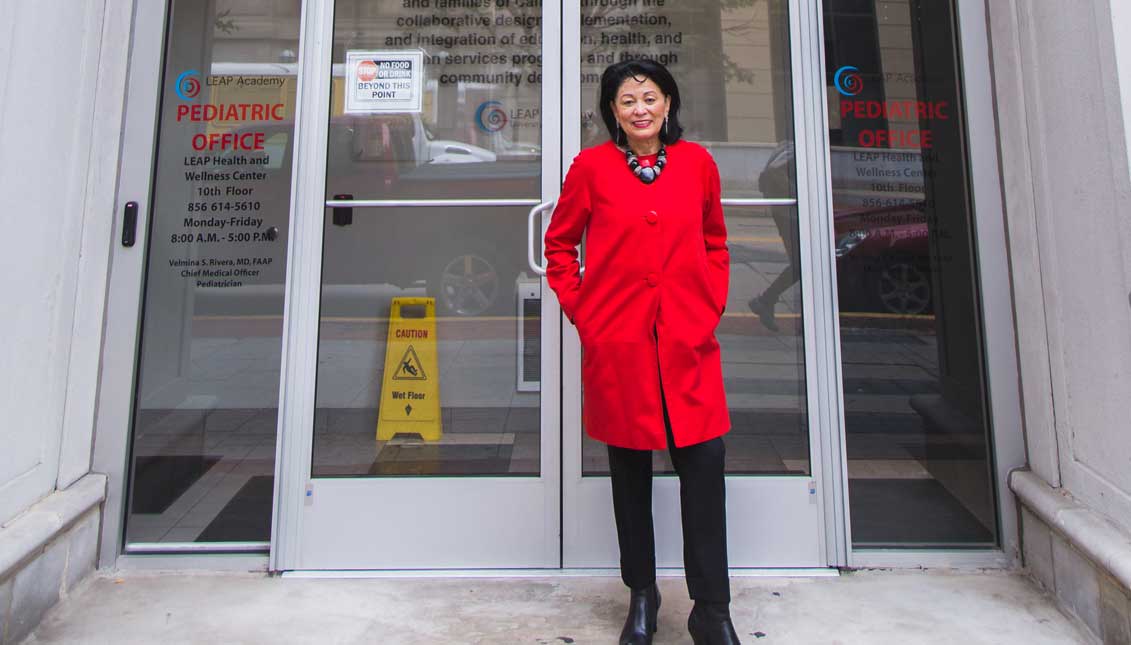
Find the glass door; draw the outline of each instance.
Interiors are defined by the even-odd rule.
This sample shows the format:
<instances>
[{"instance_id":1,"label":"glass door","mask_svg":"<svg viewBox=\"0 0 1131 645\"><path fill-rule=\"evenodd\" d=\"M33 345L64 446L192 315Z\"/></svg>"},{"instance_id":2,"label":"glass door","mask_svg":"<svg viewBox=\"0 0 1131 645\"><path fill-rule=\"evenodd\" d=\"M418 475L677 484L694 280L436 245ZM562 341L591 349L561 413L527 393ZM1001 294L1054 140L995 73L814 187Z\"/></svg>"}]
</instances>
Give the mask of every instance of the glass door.
<instances>
[{"instance_id":1,"label":"glass door","mask_svg":"<svg viewBox=\"0 0 1131 645\"><path fill-rule=\"evenodd\" d=\"M298 154L286 330L282 452L273 567L279 569L560 567L559 313L540 276L529 267L526 247L528 213L557 195L561 170L556 152L560 133L560 17L532 2L429 3L398 0L341 0L306 3Z\"/></svg>"},{"instance_id":2,"label":"glass door","mask_svg":"<svg viewBox=\"0 0 1131 645\"><path fill-rule=\"evenodd\" d=\"M824 567L842 558L844 521L838 473L839 383L827 200L823 76L820 69L819 8L796 0L743 3L704 0L695 3L502 0L451 3L399 0L338 0L304 7L286 316L272 569L616 567L617 552L604 447L585 438L581 423L580 344L535 265L538 239L569 164L578 150L605 140L595 106L600 72L610 61L655 56L669 65L682 86L686 135L709 148L721 168L732 264L730 297L719 334L733 429L727 438L731 565L741 567ZM681 566L678 487L665 454L656 453L655 513L660 566Z\"/></svg>"},{"instance_id":3,"label":"glass door","mask_svg":"<svg viewBox=\"0 0 1131 645\"><path fill-rule=\"evenodd\" d=\"M818 396L828 379L831 286L819 262L830 247L820 213L823 159L811 154L820 128L823 77L814 57L815 8L786 0L738 3L710 0L688 3L568 2L564 20L565 122L563 168L579 150L608 139L597 108L601 70L611 62L648 56L667 64L680 86L685 137L707 146L720 168L731 262L730 293L718 331L732 429L726 437L730 565L737 567L824 567L835 562L825 548L830 479L823 476L839 425L826 397ZM615 567L618 560L605 446L585 436L582 420L581 349L575 329L567 324L564 330L563 515L564 567ZM654 516L659 567L682 566L679 485L666 451L654 452Z\"/></svg>"}]
</instances>

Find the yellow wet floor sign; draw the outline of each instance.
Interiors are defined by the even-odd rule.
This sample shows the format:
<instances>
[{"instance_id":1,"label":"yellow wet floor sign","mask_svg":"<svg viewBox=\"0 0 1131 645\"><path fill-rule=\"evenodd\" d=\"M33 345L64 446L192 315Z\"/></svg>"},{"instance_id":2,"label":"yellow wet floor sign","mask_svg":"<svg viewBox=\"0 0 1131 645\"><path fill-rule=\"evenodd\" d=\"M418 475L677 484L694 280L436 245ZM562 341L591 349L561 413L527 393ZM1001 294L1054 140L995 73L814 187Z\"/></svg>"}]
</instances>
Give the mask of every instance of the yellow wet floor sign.
<instances>
[{"instance_id":1,"label":"yellow wet floor sign","mask_svg":"<svg viewBox=\"0 0 1131 645\"><path fill-rule=\"evenodd\" d=\"M435 302L433 298L396 297L392 299L380 401L380 409L377 428L377 440L389 440L399 433L414 433L429 441L439 441L442 435L439 393L439 381L435 316Z\"/></svg>"}]
</instances>

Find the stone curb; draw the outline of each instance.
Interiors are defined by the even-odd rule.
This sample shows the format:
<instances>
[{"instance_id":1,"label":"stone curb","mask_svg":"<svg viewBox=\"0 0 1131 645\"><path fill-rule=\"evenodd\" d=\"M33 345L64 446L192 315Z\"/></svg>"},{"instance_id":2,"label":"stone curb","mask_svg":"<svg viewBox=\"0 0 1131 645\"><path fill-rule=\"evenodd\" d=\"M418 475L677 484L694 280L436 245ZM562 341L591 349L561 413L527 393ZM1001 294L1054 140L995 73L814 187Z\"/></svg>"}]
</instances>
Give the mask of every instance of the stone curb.
<instances>
[{"instance_id":1,"label":"stone curb","mask_svg":"<svg viewBox=\"0 0 1131 645\"><path fill-rule=\"evenodd\" d=\"M1009 481L1010 487L1026 507L1047 524L1067 538L1069 542L1127 589L1131 589L1131 534L1104 517L1080 503L1065 491L1053 488L1037 475L1028 470L1015 470L1010 474Z\"/></svg>"},{"instance_id":2,"label":"stone curb","mask_svg":"<svg viewBox=\"0 0 1131 645\"><path fill-rule=\"evenodd\" d=\"M102 474L88 474L65 490L54 492L0 528L0 580L4 580L13 575L58 535L66 530L88 511L105 500L107 485L107 476Z\"/></svg>"}]
</instances>

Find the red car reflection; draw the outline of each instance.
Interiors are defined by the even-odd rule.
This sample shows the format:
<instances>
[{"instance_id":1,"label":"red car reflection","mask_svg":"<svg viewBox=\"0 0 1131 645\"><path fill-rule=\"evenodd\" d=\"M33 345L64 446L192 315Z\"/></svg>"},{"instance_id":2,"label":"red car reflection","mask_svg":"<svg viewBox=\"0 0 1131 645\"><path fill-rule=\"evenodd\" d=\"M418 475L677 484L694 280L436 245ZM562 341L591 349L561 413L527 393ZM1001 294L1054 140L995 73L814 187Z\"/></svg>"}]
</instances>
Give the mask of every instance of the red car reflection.
<instances>
[{"instance_id":1,"label":"red car reflection","mask_svg":"<svg viewBox=\"0 0 1131 645\"><path fill-rule=\"evenodd\" d=\"M839 298L841 311L865 311L907 315L932 313L931 267L929 249L929 233L925 202L918 201L904 205L867 209L836 209L834 220Z\"/></svg>"}]
</instances>

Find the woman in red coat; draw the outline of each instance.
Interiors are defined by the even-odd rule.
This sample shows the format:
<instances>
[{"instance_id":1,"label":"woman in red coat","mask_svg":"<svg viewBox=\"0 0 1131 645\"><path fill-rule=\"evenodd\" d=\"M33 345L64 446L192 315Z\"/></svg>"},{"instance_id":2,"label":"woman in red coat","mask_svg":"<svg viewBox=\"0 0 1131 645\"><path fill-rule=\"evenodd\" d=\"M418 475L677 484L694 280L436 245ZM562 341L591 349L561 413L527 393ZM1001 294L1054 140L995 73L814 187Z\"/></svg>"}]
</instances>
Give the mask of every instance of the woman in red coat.
<instances>
[{"instance_id":1,"label":"woman in red coat","mask_svg":"<svg viewBox=\"0 0 1131 645\"><path fill-rule=\"evenodd\" d=\"M621 555L622 579L631 590L629 610L620 643L651 643L661 598L655 583L655 552L651 510L652 450L667 448L680 479L685 568L690 596L696 602L687 625L695 643L739 643L729 615L730 594L727 567L723 436L730 428L716 330L727 300L729 264L718 169L709 153L697 144L681 140L679 89L668 70L657 62L638 60L613 64L603 73L599 108L613 140L582 151L571 165L545 238L548 279L569 319L576 325L583 347L584 427L590 436L608 444L614 509ZM585 277L580 272L577 248L585 236Z\"/></svg>"}]
</instances>

